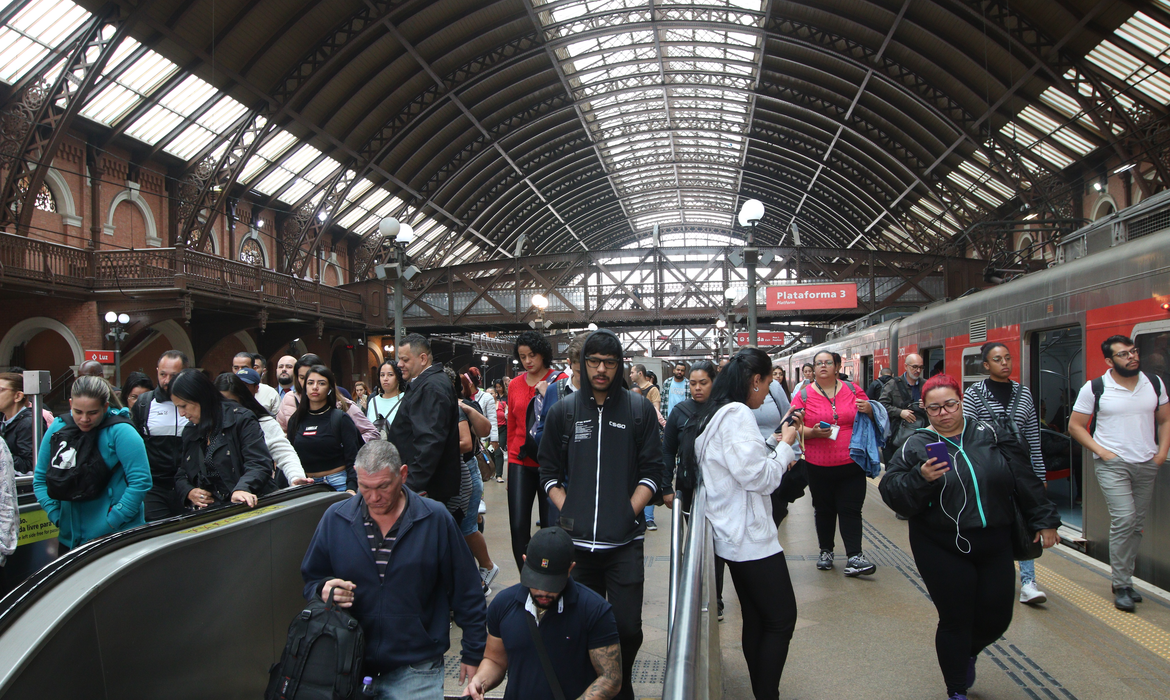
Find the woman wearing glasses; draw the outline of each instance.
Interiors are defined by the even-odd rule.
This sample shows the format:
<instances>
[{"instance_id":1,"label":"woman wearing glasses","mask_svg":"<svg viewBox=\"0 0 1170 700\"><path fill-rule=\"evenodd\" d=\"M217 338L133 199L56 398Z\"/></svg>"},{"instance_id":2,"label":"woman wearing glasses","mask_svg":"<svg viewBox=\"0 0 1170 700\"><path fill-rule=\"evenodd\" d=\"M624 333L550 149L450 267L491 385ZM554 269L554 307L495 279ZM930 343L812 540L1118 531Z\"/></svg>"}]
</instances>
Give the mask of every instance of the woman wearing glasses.
<instances>
[{"instance_id":1,"label":"woman wearing glasses","mask_svg":"<svg viewBox=\"0 0 1170 700\"><path fill-rule=\"evenodd\" d=\"M1011 436L1029 456L1032 469L1046 486L1046 468L1042 456L1039 422L1030 390L1010 378L1013 366L1013 360L1009 349L1003 343L989 342L981 347L982 364L990 378L967 387L964 397L965 409L971 418L991 423L999 433ZM1035 580L1035 564L1033 560L1021 560L1019 566L1021 587L1019 602L1035 606L1046 602L1046 594L1037 587Z\"/></svg>"},{"instance_id":2,"label":"woman wearing glasses","mask_svg":"<svg viewBox=\"0 0 1170 700\"><path fill-rule=\"evenodd\" d=\"M840 355L823 350L814 357L814 381L794 394L792 408L804 411L804 459L807 466L807 478L813 502L820 553L816 566L821 570L831 570L838 520L847 557L844 575L850 577L873 574L877 567L864 557L862 549L862 509L866 494L866 477L862 468L850 456L850 444L854 421L858 413L872 415L872 409L867 396L859 386L837 379L841 366Z\"/></svg>"},{"instance_id":3,"label":"woman wearing glasses","mask_svg":"<svg viewBox=\"0 0 1170 700\"><path fill-rule=\"evenodd\" d=\"M966 691L974 684L976 655L1005 632L1012 620L1014 581L1011 530L1014 517L1013 498L1023 514L1029 530L1044 547L1054 546L1060 521L1055 505L1047 499L1043 485L1012 438L1001 435L988 423L965 419L960 384L952 377L943 373L926 381L921 396L931 426L916 431L895 453L879 486L884 503L909 519L909 537L915 561L940 617L934 641L949 698L967 700ZM946 462L928 456L928 445L941 442L947 453Z\"/></svg>"}]
</instances>

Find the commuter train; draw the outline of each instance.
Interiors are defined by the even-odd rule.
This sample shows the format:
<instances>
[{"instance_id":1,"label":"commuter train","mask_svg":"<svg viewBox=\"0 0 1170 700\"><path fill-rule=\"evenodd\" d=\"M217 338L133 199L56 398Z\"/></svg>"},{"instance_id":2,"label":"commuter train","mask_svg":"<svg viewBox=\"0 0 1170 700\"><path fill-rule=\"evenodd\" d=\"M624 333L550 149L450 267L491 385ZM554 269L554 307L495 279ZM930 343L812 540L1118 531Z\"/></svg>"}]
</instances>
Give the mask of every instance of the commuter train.
<instances>
[{"instance_id":1,"label":"commuter train","mask_svg":"<svg viewBox=\"0 0 1170 700\"><path fill-rule=\"evenodd\" d=\"M1062 531L1066 541L1107 563L1110 516L1093 474L1093 455L1066 436L1068 416L1083 383L1103 374L1109 367L1099 347L1106 338L1117 333L1135 338L1144 369L1159 374L1166 382L1170 344L1170 192L1165 192L1076 231L1059 244L1056 266L895 319L876 317L868 328L864 319L829 336L826 342L777 360L794 382L819 350L835 351L843 357L843 372L866 388L884 366L903 373L905 356L915 352L923 357L928 375L944 371L961 380L965 387L986 377L978 350L985 341L1003 341L1014 354L1013 378L1030 388L1040 408L1049 491L1069 529ZM1136 575L1162 588L1170 588L1170 477L1157 480L1153 504L1147 516Z\"/></svg>"}]
</instances>

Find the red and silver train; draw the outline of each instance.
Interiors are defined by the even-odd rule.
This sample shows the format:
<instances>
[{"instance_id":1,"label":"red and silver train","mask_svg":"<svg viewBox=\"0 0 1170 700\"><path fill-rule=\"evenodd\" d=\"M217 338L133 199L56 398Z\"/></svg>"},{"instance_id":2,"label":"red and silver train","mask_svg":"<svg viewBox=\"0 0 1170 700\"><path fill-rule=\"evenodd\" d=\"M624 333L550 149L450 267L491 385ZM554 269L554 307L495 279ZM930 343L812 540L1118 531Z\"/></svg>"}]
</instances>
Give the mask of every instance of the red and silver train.
<instances>
[{"instance_id":1,"label":"red and silver train","mask_svg":"<svg viewBox=\"0 0 1170 700\"><path fill-rule=\"evenodd\" d=\"M915 352L923 357L928 375L944 370L967 385L985 378L979 354L980 345L991 340L1004 342L1015 357L1013 378L1030 387L1040 407L1050 495L1059 505L1064 523L1081 534L1073 540L1092 556L1107 563L1109 520L1106 505L1094 477L1093 456L1066 436L1068 415L1082 385L1109 369L1099 345L1114 333L1131 336L1140 349L1143 369L1158 373L1167 382L1170 353L1170 192L1165 192L1076 231L1061 244L1055 266L925 310L855 330L776 361L794 379L801 377L801 368L820 350L832 350L843 356L844 372L866 387L885 366L901 374L905 356ZM1139 555L1137 576L1160 587L1170 589L1170 462L1158 480Z\"/></svg>"}]
</instances>

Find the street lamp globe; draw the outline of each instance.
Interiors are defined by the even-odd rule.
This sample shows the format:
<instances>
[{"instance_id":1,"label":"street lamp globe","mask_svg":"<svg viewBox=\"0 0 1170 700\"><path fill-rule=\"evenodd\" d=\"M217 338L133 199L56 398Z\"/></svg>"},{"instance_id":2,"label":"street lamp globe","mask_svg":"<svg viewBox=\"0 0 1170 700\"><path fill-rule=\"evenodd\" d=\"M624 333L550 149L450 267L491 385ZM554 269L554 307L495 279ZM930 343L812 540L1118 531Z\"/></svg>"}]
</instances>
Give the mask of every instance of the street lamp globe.
<instances>
[{"instance_id":1,"label":"street lamp globe","mask_svg":"<svg viewBox=\"0 0 1170 700\"><path fill-rule=\"evenodd\" d=\"M124 313L117 315L118 322L124 325L128 323L130 319L128 315Z\"/></svg>"},{"instance_id":2,"label":"street lamp globe","mask_svg":"<svg viewBox=\"0 0 1170 700\"><path fill-rule=\"evenodd\" d=\"M765 211L764 205L760 200L754 199L749 199L744 202L738 216L738 220L741 226L753 226L764 217Z\"/></svg>"},{"instance_id":3,"label":"street lamp globe","mask_svg":"<svg viewBox=\"0 0 1170 700\"><path fill-rule=\"evenodd\" d=\"M414 231L412 226L408 224L401 224L395 238L395 242L402 245L408 245L413 242L415 236Z\"/></svg>"},{"instance_id":4,"label":"street lamp globe","mask_svg":"<svg viewBox=\"0 0 1170 700\"><path fill-rule=\"evenodd\" d=\"M481 359L480 357L482 363L487 363L489 359L487 355L481 355Z\"/></svg>"},{"instance_id":5,"label":"street lamp globe","mask_svg":"<svg viewBox=\"0 0 1170 700\"><path fill-rule=\"evenodd\" d=\"M379 232L384 238L388 239L396 237L399 232L400 224L396 218L392 217L385 217L379 223L378 228Z\"/></svg>"},{"instance_id":6,"label":"street lamp globe","mask_svg":"<svg viewBox=\"0 0 1170 700\"><path fill-rule=\"evenodd\" d=\"M593 331L597 331L598 327L596 323L590 323L588 326L588 330L592 332Z\"/></svg>"},{"instance_id":7,"label":"street lamp globe","mask_svg":"<svg viewBox=\"0 0 1170 700\"><path fill-rule=\"evenodd\" d=\"M118 314L112 311L108 311L104 317L106 322L111 323L116 322L118 318Z\"/></svg>"},{"instance_id":8,"label":"street lamp globe","mask_svg":"<svg viewBox=\"0 0 1170 700\"><path fill-rule=\"evenodd\" d=\"M717 328L722 329L726 327L726 321L721 318L717 320L715 324Z\"/></svg>"},{"instance_id":9,"label":"street lamp globe","mask_svg":"<svg viewBox=\"0 0 1170 700\"><path fill-rule=\"evenodd\" d=\"M725 298L730 302L734 301L738 298L740 291L734 288L727 288L724 293Z\"/></svg>"},{"instance_id":10,"label":"street lamp globe","mask_svg":"<svg viewBox=\"0 0 1170 700\"><path fill-rule=\"evenodd\" d=\"M548 300L545 296L540 294L537 294L532 297L531 302L532 306L542 311L548 307Z\"/></svg>"}]
</instances>

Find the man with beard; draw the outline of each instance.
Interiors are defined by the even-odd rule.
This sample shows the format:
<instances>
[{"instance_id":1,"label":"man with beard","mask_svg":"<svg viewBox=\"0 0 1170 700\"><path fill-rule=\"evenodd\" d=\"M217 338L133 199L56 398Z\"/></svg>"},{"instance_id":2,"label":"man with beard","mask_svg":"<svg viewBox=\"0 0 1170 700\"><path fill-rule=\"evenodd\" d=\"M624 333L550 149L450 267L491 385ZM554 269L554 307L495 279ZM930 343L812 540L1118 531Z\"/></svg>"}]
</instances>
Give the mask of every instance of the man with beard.
<instances>
[{"instance_id":1,"label":"man with beard","mask_svg":"<svg viewBox=\"0 0 1170 700\"><path fill-rule=\"evenodd\" d=\"M623 686L617 697L633 700L631 669L643 639L642 608L644 589L644 509L654 497L665 491L669 479L664 464L656 409L646 398L635 395L623 386L623 347L611 331L601 330L592 333L583 345L580 367L585 373L582 389L555 403L548 413L538 455L541 485L560 513L559 524L569 532L575 546L574 579L606 598L612 606L617 622L621 649Z\"/></svg>"},{"instance_id":2,"label":"man with beard","mask_svg":"<svg viewBox=\"0 0 1170 700\"><path fill-rule=\"evenodd\" d=\"M174 487L174 483L182 441L182 433L188 422L178 411L171 399L170 388L172 380L183 370L191 365L184 352L169 349L160 356L157 366L157 388L141 395L130 412L132 421L145 443L153 484L144 501L145 517L148 522L182 514L183 504Z\"/></svg>"},{"instance_id":3,"label":"man with beard","mask_svg":"<svg viewBox=\"0 0 1170 700\"><path fill-rule=\"evenodd\" d=\"M278 412L282 398L275 389L260 381L254 385L257 389L254 394L258 402L273 415ZM243 351L233 356L231 373L238 374L245 369L254 369L256 355Z\"/></svg>"},{"instance_id":4,"label":"man with beard","mask_svg":"<svg viewBox=\"0 0 1170 700\"><path fill-rule=\"evenodd\" d=\"M294 390L294 369L296 362L296 358L289 355L285 355L280 358L277 364L277 376L279 397L283 399L284 395Z\"/></svg>"},{"instance_id":5,"label":"man with beard","mask_svg":"<svg viewBox=\"0 0 1170 700\"><path fill-rule=\"evenodd\" d=\"M1170 448L1170 410L1166 388L1157 376L1142 371L1138 351L1129 337L1114 334L1102 343L1102 349L1109 371L1081 387L1069 421L1069 434L1094 455L1097 480L1105 497L1111 520L1109 549L1115 608L1132 613L1142 598L1133 587L1132 577L1147 512L1153 495L1155 480Z\"/></svg>"},{"instance_id":6,"label":"man with beard","mask_svg":"<svg viewBox=\"0 0 1170 700\"><path fill-rule=\"evenodd\" d=\"M534 634L539 636L565 698L614 698L621 686L621 658L616 621L610 604L591 590L569 578L573 565L574 546L568 534L558 526L539 530L529 542L521 571L521 583L499 593L488 608L487 619L488 636L484 658L462 695L480 700L507 675L508 683L503 700L550 700L555 697L542 665Z\"/></svg>"}]
</instances>

